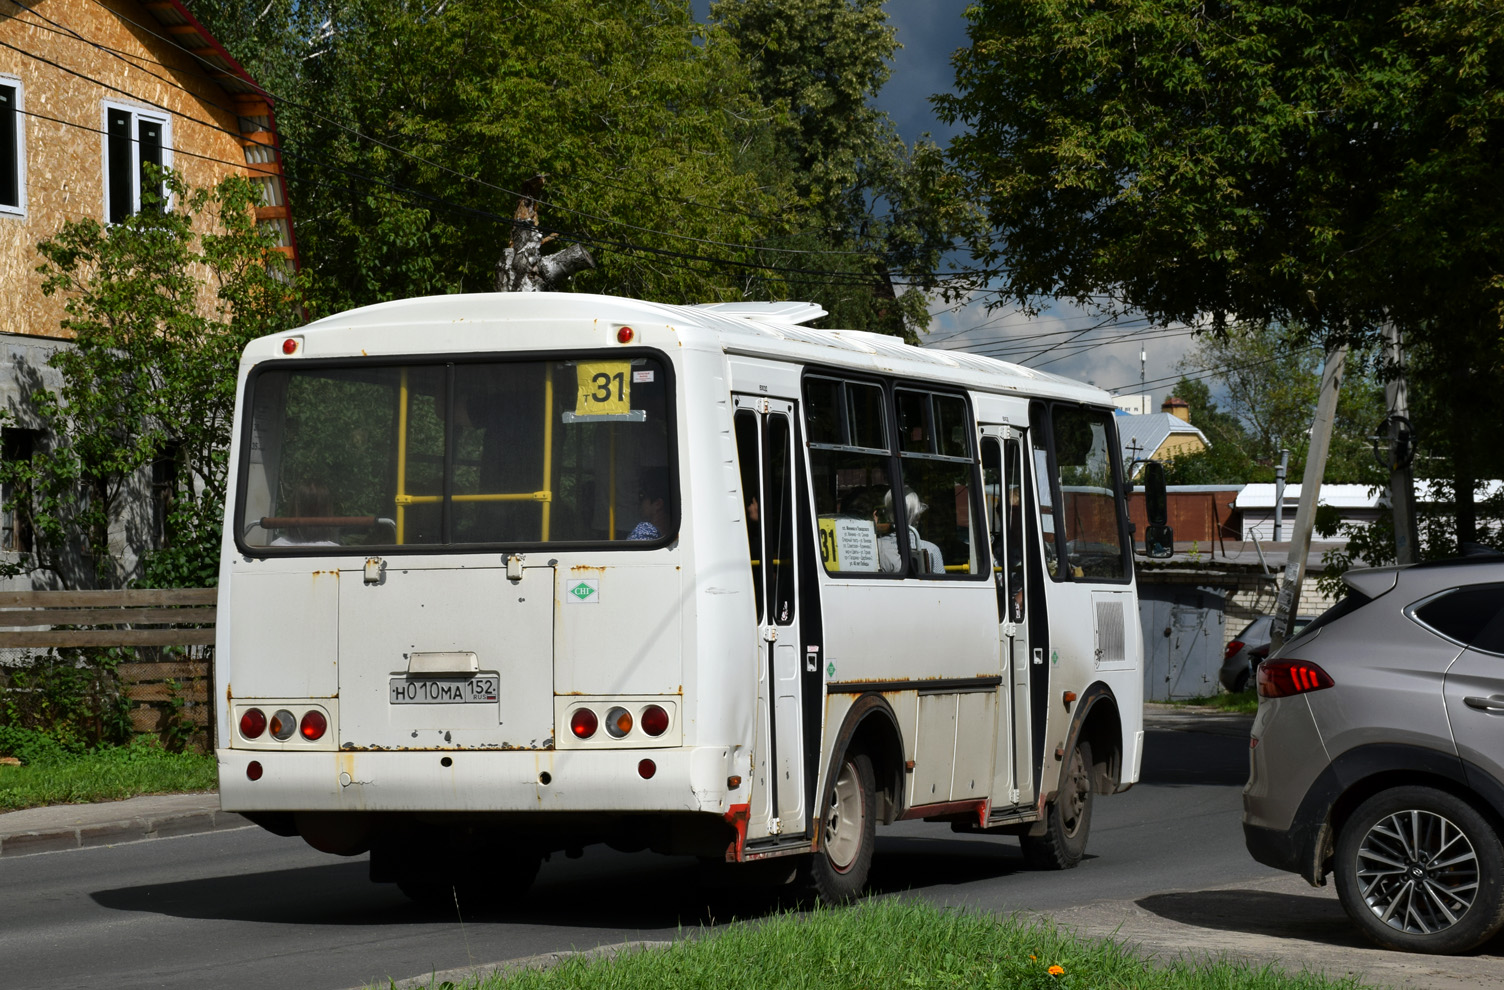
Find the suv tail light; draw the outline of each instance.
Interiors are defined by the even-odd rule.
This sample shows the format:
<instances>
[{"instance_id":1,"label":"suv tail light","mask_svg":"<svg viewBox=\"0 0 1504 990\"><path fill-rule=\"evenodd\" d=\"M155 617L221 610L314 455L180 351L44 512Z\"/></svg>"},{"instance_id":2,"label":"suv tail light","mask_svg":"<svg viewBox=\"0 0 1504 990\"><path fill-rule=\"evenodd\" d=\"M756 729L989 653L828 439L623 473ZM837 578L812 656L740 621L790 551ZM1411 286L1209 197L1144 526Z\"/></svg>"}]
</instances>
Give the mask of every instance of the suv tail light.
<instances>
[{"instance_id":1,"label":"suv tail light","mask_svg":"<svg viewBox=\"0 0 1504 990\"><path fill-rule=\"evenodd\" d=\"M1224 654L1224 662L1233 658L1246 645L1240 640L1235 639L1227 644Z\"/></svg>"},{"instance_id":2,"label":"suv tail light","mask_svg":"<svg viewBox=\"0 0 1504 990\"><path fill-rule=\"evenodd\" d=\"M1275 698L1291 696L1317 690L1333 687L1335 682L1323 669L1312 663L1296 660L1266 661L1259 665L1257 676L1257 694L1264 698Z\"/></svg>"}]
</instances>

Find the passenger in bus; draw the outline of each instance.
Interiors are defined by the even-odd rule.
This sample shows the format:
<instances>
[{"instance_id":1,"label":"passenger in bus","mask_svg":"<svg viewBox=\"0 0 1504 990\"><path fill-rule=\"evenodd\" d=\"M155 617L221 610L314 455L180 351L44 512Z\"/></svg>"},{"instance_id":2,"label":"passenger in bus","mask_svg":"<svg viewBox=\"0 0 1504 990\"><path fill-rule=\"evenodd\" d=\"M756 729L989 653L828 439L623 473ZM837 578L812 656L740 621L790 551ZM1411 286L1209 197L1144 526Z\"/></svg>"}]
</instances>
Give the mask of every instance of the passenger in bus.
<instances>
[{"instance_id":1,"label":"passenger in bus","mask_svg":"<svg viewBox=\"0 0 1504 990\"><path fill-rule=\"evenodd\" d=\"M935 544L921 538L916 523L928 507L913 490L906 490L904 497L910 547L915 559L917 573L944 573L944 563L940 548ZM890 489L885 495L883 504L873 515L879 532L878 545L879 570L886 573L900 573L904 568L896 533L893 527L893 494Z\"/></svg>"},{"instance_id":2,"label":"passenger in bus","mask_svg":"<svg viewBox=\"0 0 1504 990\"><path fill-rule=\"evenodd\" d=\"M647 467L641 471L639 498L642 519L632 531L628 539L634 541L656 540L661 538L669 531L670 523L668 504L668 482L667 469L663 467Z\"/></svg>"}]
</instances>

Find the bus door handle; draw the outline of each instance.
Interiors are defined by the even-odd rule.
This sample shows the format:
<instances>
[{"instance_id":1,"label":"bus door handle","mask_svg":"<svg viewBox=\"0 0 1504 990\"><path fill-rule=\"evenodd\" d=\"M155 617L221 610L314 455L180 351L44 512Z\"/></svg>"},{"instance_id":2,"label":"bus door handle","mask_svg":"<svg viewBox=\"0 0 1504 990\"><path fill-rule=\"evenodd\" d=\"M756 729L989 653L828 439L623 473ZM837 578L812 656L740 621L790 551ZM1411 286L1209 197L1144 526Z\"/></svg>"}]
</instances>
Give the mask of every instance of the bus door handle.
<instances>
[{"instance_id":1,"label":"bus door handle","mask_svg":"<svg viewBox=\"0 0 1504 990\"><path fill-rule=\"evenodd\" d=\"M778 637L778 631L776 626L766 626L763 630L763 639L768 643L776 642Z\"/></svg>"}]
</instances>

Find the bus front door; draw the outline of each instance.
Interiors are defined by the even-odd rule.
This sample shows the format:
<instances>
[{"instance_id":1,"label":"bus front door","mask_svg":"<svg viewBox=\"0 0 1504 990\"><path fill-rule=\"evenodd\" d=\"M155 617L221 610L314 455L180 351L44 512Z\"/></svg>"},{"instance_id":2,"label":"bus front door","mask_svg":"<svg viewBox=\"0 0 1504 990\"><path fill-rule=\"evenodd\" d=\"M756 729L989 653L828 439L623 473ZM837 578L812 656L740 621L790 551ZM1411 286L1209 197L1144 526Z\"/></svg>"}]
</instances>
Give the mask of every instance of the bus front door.
<instances>
[{"instance_id":1,"label":"bus front door","mask_svg":"<svg viewBox=\"0 0 1504 990\"><path fill-rule=\"evenodd\" d=\"M741 395L735 399L735 426L757 612L758 648L758 692L753 764L753 792L748 827L748 838L804 834L807 826L801 665L797 586L795 484L794 403Z\"/></svg>"},{"instance_id":2,"label":"bus front door","mask_svg":"<svg viewBox=\"0 0 1504 990\"><path fill-rule=\"evenodd\" d=\"M1031 667L1025 545L1026 495L1024 477L1024 445L1022 432L1007 426L983 426L982 457L994 570L998 597L1001 682L998 701L999 720L996 741L992 803L995 812L1033 803L1035 797L1030 722L1030 691Z\"/></svg>"}]
</instances>

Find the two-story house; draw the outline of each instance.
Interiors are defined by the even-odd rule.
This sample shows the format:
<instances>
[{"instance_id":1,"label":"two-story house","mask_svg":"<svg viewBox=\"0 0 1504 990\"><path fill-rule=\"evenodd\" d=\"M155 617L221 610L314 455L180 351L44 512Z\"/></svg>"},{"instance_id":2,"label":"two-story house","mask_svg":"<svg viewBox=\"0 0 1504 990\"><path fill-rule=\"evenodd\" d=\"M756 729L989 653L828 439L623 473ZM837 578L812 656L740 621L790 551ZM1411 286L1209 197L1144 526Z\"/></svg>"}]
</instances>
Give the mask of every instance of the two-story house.
<instances>
[{"instance_id":1,"label":"two-story house","mask_svg":"<svg viewBox=\"0 0 1504 990\"><path fill-rule=\"evenodd\" d=\"M297 263L271 103L268 96L178 0L0 0L0 288L0 408L22 412L34 388L58 384L46 360L57 348L67 346L62 298L43 296L36 244L56 233L69 220L87 217L115 223L140 208L147 163L173 168L192 186L210 187L229 174L249 175L263 187L258 220L273 227L281 250ZM0 433L0 457L26 457L41 439L21 416ZM0 553L29 550L26 527L0 519ZM122 546L121 554L133 557L138 548Z\"/></svg>"}]
</instances>

